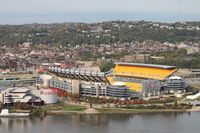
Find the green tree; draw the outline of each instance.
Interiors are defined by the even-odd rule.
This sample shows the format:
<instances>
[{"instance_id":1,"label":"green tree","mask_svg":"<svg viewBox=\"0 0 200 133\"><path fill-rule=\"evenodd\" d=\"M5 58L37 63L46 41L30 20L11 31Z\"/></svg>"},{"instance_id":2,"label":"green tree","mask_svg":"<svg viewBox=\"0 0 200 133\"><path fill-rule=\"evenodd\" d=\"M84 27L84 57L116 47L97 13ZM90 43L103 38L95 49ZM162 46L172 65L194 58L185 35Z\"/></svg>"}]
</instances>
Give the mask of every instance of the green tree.
<instances>
[{"instance_id":1,"label":"green tree","mask_svg":"<svg viewBox=\"0 0 200 133\"><path fill-rule=\"evenodd\" d=\"M104 72L108 71L112 68L114 67L114 63L112 61L108 61L104 60L102 61L101 61L99 66L101 71Z\"/></svg>"}]
</instances>

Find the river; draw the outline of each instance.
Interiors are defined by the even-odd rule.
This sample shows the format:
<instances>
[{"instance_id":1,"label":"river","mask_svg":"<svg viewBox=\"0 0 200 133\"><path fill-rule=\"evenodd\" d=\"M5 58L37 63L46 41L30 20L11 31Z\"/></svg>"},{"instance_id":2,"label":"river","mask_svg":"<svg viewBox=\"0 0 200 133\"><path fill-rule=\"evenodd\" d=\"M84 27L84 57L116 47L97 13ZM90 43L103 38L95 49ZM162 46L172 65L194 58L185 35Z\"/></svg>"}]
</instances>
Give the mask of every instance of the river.
<instances>
[{"instance_id":1,"label":"river","mask_svg":"<svg viewBox=\"0 0 200 133\"><path fill-rule=\"evenodd\" d=\"M41 118L0 118L0 133L200 133L200 113L196 112L197 113L160 113L138 114L124 114L102 115L51 115Z\"/></svg>"}]
</instances>

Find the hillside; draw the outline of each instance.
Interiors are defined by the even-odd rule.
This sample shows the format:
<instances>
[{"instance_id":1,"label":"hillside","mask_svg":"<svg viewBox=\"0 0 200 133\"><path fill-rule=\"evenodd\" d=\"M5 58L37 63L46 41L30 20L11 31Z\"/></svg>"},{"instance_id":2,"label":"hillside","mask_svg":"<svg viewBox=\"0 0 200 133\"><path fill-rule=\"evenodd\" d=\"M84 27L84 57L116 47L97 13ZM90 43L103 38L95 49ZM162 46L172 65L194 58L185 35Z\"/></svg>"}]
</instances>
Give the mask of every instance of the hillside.
<instances>
[{"instance_id":1,"label":"hillside","mask_svg":"<svg viewBox=\"0 0 200 133\"><path fill-rule=\"evenodd\" d=\"M22 43L27 41L36 44L45 44L52 45L56 46L56 45L60 46L61 45L66 46L68 45L73 46L83 44L107 44L127 42L131 42L135 41L142 42L146 40L151 40L161 42L169 42L174 43L186 41L191 42L200 42L200 22L173 23L164 23L150 22L140 21L136 22L114 21L111 22L107 22L87 24L83 23L71 23L49 24L37 24L15 25L0 25L0 45L14 46Z\"/></svg>"}]
</instances>

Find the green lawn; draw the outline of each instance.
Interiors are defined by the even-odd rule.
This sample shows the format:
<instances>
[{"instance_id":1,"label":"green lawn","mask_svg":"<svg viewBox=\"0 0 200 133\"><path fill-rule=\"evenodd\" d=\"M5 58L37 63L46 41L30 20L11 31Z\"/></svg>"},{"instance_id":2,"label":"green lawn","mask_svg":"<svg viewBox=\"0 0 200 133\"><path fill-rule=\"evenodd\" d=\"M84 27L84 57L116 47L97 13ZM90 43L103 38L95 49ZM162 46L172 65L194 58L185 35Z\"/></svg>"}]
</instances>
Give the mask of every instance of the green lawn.
<instances>
[{"instance_id":1,"label":"green lawn","mask_svg":"<svg viewBox=\"0 0 200 133\"><path fill-rule=\"evenodd\" d=\"M87 109L87 107L79 105L65 104L63 109L66 111L85 111L83 110Z\"/></svg>"},{"instance_id":2,"label":"green lawn","mask_svg":"<svg viewBox=\"0 0 200 133\"><path fill-rule=\"evenodd\" d=\"M74 112L78 111L80 112L81 111L85 111L83 110L87 109L87 107L79 105L67 104L60 103L58 104L48 105L44 107L45 110L49 112L54 111L67 111L71 112L76 111Z\"/></svg>"},{"instance_id":3,"label":"green lawn","mask_svg":"<svg viewBox=\"0 0 200 133\"><path fill-rule=\"evenodd\" d=\"M98 111L104 114L105 112L105 114L110 113L149 113L164 112L169 112L180 111L182 110L178 110L166 109L120 109L114 108L116 109L110 108L100 108L102 109L98 109Z\"/></svg>"}]
</instances>

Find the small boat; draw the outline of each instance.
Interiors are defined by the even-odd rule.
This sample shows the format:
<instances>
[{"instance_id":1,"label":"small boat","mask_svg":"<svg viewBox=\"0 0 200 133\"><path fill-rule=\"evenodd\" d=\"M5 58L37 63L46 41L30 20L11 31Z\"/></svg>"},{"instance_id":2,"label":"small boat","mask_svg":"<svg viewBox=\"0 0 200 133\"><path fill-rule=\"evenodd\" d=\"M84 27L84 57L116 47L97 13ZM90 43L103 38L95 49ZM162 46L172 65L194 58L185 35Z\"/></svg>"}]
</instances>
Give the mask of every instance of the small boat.
<instances>
[{"instance_id":1,"label":"small boat","mask_svg":"<svg viewBox=\"0 0 200 133\"><path fill-rule=\"evenodd\" d=\"M0 112L0 117L28 117L29 115L29 113L9 113L9 110L7 109L2 109L1 114Z\"/></svg>"}]
</instances>

